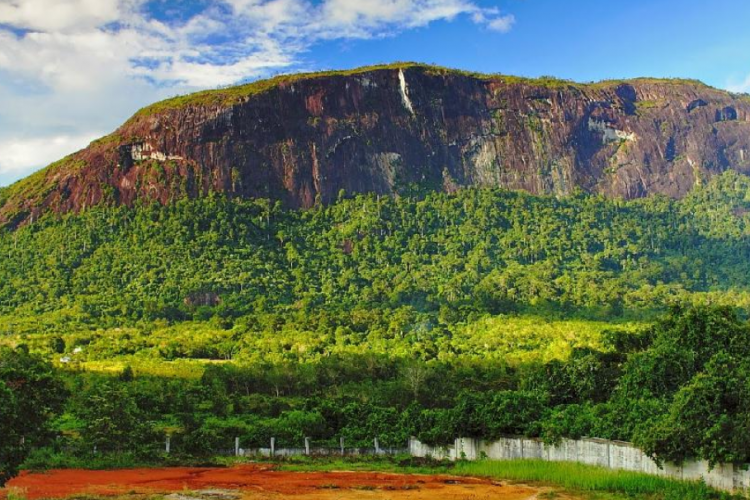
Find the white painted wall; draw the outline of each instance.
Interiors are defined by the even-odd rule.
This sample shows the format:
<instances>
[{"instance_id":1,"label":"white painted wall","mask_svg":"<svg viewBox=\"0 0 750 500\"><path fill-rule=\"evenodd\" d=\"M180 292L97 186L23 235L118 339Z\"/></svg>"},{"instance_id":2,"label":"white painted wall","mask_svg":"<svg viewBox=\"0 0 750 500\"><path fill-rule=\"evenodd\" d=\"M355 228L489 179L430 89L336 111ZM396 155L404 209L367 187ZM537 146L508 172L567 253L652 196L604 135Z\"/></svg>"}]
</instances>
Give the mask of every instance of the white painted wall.
<instances>
[{"instance_id":1,"label":"white painted wall","mask_svg":"<svg viewBox=\"0 0 750 500\"><path fill-rule=\"evenodd\" d=\"M681 465L666 464L661 468L648 456L630 443L597 439L563 440L560 444L550 446L537 439L521 438L504 438L491 442L470 438L457 438L453 445L442 447L432 447L412 438L409 444L409 452L412 456L454 460L459 459L475 460L485 458L494 460L535 459L554 461L576 462L613 469L633 471L684 480L703 480L709 485L725 491L750 491L750 472L732 464L720 464L709 470L707 461L697 461L687 462Z\"/></svg>"}]
</instances>

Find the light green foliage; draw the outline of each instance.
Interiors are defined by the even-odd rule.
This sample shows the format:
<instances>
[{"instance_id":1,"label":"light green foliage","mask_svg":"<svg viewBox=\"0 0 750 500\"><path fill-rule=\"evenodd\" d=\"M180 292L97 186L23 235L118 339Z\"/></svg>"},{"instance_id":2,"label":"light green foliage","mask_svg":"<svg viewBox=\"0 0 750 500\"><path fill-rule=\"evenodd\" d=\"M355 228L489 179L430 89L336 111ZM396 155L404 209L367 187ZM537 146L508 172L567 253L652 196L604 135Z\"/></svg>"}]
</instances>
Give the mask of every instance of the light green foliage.
<instances>
[{"instance_id":1,"label":"light green foliage","mask_svg":"<svg viewBox=\"0 0 750 500\"><path fill-rule=\"evenodd\" d=\"M685 482L638 473L625 471L616 471L582 464L549 462L532 460L466 462L458 464L452 473L526 482L530 481L561 486L572 492L586 493L591 492L611 493L621 495L614 498L628 498L660 500L692 500L741 498L714 490L701 483Z\"/></svg>"},{"instance_id":2,"label":"light green foliage","mask_svg":"<svg viewBox=\"0 0 750 500\"><path fill-rule=\"evenodd\" d=\"M131 356L168 359L312 359L332 353L374 351L429 358L464 355L549 359L564 356L571 344L595 346L604 322L645 321L672 302L730 304L746 309L750 305L749 230L745 212L750 206L748 178L729 172L680 201L657 198L624 202L580 195L562 199L491 190L466 190L453 195L434 193L423 199L360 196L306 212L284 211L265 201L230 201L219 197L179 202L168 207L98 208L57 220L50 217L0 238L0 343L28 343L34 350L49 351L49 336L62 336L68 354L79 348L78 360L87 361Z\"/></svg>"},{"instance_id":3,"label":"light green foliage","mask_svg":"<svg viewBox=\"0 0 750 500\"><path fill-rule=\"evenodd\" d=\"M629 331L635 328L637 323L613 321L609 322L586 320L558 320L537 316L501 316L486 317L465 326L455 328L450 342L462 357L473 356L479 358L501 360L516 364L538 361L548 362L557 359L563 360L568 358L572 349L586 347L601 349L601 333L614 327Z\"/></svg>"}]
</instances>

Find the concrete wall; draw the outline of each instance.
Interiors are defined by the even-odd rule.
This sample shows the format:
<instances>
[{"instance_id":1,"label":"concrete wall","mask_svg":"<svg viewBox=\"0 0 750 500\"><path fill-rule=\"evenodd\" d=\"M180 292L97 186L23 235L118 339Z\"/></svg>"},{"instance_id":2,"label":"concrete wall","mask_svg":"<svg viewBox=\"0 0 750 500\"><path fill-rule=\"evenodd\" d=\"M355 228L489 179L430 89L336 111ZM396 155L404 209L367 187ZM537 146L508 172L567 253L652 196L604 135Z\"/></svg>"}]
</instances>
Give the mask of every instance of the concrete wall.
<instances>
[{"instance_id":1,"label":"concrete wall","mask_svg":"<svg viewBox=\"0 0 750 500\"><path fill-rule=\"evenodd\" d=\"M639 449L629 443L597 439L563 440L559 445L549 446L537 439L521 438L504 438L491 442L470 438L457 438L453 445L441 447L431 447L412 438L409 444L409 453L413 456L452 460L461 459L474 460L485 458L494 460L535 459L554 461L576 462L608 468L640 472L667 477L686 480L703 480L709 485L725 491L750 491L750 472L737 465L727 464L716 465L711 471L706 461L687 462L681 465L665 464L663 468L659 468L656 463Z\"/></svg>"}]
</instances>

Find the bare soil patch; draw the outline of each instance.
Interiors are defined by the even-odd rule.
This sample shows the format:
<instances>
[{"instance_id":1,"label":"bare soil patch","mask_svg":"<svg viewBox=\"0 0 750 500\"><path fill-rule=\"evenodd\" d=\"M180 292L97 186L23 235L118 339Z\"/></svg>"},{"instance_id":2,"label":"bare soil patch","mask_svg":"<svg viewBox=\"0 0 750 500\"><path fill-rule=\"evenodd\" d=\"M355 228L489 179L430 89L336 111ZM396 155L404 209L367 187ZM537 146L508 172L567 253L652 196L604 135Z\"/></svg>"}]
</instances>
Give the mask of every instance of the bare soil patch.
<instances>
[{"instance_id":1,"label":"bare soil patch","mask_svg":"<svg viewBox=\"0 0 750 500\"><path fill-rule=\"evenodd\" d=\"M274 470L270 465L255 464L223 468L167 468L111 470L99 471L71 469L50 471L42 473L24 473L7 484L5 490L0 490L0 497L6 496L9 490L15 490L30 500L53 498L64 498L77 495L169 494L166 500L243 500L292 498L302 500L364 499L383 500L387 499L410 500L444 499L449 500L479 499L496 500L529 500L537 498L544 489L523 485L513 485L484 479L438 475L415 475L367 472L290 472Z\"/></svg>"}]
</instances>

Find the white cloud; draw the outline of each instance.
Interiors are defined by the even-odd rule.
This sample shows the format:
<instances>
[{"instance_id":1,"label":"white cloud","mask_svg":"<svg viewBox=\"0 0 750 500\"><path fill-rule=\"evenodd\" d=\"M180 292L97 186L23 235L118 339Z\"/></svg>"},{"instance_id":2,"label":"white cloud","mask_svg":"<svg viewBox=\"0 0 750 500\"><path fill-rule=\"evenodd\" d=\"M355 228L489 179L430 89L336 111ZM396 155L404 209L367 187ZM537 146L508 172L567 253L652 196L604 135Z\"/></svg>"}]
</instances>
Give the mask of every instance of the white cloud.
<instances>
[{"instance_id":1,"label":"white cloud","mask_svg":"<svg viewBox=\"0 0 750 500\"><path fill-rule=\"evenodd\" d=\"M450 20L462 13L470 12L476 9L474 5L462 1L448 0L425 0L421 1L399 0L366 0L355 2L344 0L327 0L322 5L320 11L320 24L336 30L341 30L351 36L369 36L373 30L379 30L390 24L397 24L406 28L419 27L440 19Z\"/></svg>"},{"instance_id":2,"label":"white cloud","mask_svg":"<svg viewBox=\"0 0 750 500\"><path fill-rule=\"evenodd\" d=\"M506 33L510 31L515 23L516 19L512 14L507 15L503 15L493 19L487 23L487 27L492 30L497 31L502 33Z\"/></svg>"},{"instance_id":3,"label":"white cloud","mask_svg":"<svg viewBox=\"0 0 750 500\"><path fill-rule=\"evenodd\" d=\"M11 137L0 141L0 175L14 175L27 169L30 161L37 164L46 164L61 158L73 151L83 148L99 136L96 132L74 136L63 135L41 138L34 138L28 139Z\"/></svg>"},{"instance_id":4,"label":"white cloud","mask_svg":"<svg viewBox=\"0 0 750 500\"><path fill-rule=\"evenodd\" d=\"M327 40L363 39L386 36L405 30L466 16L477 25L503 32L510 30L515 18L494 8L483 8L474 0L215 0L186 19L172 20L174 16L154 14L152 7L182 9L187 4L168 0L0 0L0 121L0 185L77 149L95 133L101 135L113 129L140 106L177 93L226 85L300 67L303 56L315 43Z\"/></svg>"},{"instance_id":5,"label":"white cloud","mask_svg":"<svg viewBox=\"0 0 750 500\"><path fill-rule=\"evenodd\" d=\"M516 21L515 16L508 14L502 15L499 9L493 8L488 9L475 9L472 14L472 18L475 23L484 25L489 29L503 33L509 32L512 28Z\"/></svg>"},{"instance_id":6,"label":"white cloud","mask_svg":"<svg viewBox=\"0 0 750 500\"><path fill-rule=\"evenodd\" d=\"M5 0L0 5L0 23L7 24L18 28L45 31L65 31L83 28L94 28L110 22L118 20L120 13L118 0Z\"/></svg>"},{"instance_id":7,"label":"white cloud","mask_svg":"<svg viewBox=\"0 0 750 500\"><path fill-rule=\"evenodd\" d=\"M744 80L738 81L734 80L729 82L727 86L727 89L733 92L742 93L750 93L750 74Z\"/></svg>"},{"instance_id":8,"label":"white cloud","mask_svg":"<svg viewBox=\"0 0 750 500\"><path fill-rule=\"evenodd\" d=\"M149 38L131 30L124 30L113 33L97 30L85 30L66 34L55 32L32 32L22 37L17 37L10 33L0 31L0 44L3 48L3 56L0 60L0 70L5 70L14 77L44 86L54 92L74 90L84 91L104 86L113 79L119 79L123 73L127 74L132 69L128 59L137 55L148 47Z\"/></svg>"}]
</instances>

